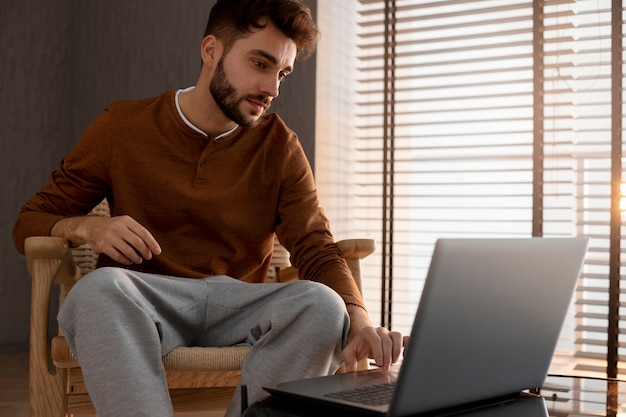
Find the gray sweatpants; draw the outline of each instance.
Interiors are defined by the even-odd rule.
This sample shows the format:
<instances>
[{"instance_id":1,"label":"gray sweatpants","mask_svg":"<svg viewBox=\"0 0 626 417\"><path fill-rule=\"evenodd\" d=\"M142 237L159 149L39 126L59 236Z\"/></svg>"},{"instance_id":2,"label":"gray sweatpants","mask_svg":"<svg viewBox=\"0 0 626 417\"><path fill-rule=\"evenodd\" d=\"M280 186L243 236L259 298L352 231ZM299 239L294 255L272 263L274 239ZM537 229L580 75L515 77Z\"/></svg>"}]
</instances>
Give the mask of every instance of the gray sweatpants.
<instances>
[{"instance_id":1,"label":"gray sweatpants","mask_svg":"<svg viewBox=\"0 0 626 417\"><path fill-rule=\"evenodd\" d=\"M298 281L287 284L249 284L224 276L195 279L179 278L141 273L118 268L100 268L82 278L70 292L59 314L59 322L70 347L78 357L89 393L99 417L174 416L161 358L176 346L230 346L247 343L253 347L243 365L241 384L247 386L250 404L266 396L261 387L287 380L324 375L334 372L341 363L341 351L349 329L349 319L343 301L332 289L316 282ZM240 387L238 387L227 413L228 417L240 415Z\"/></svg>"}]
</instances>

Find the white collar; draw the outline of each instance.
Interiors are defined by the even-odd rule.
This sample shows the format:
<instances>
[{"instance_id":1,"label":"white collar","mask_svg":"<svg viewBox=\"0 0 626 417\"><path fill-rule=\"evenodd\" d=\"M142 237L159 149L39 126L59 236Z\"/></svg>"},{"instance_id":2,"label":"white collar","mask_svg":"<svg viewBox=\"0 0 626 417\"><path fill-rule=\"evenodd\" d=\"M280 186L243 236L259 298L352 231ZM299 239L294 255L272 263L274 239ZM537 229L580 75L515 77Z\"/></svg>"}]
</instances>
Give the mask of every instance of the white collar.
<instances>
[{"instance_id":1,"label":"white collar","mask_svg":"<svg viewBox=\"0 0 626 417\"><path fill-rule=\"evenodd\" d=\"M187 125L194 130L200 133L206 137L209 137L206 133L191 123L185 116L182 111L180 107L179 100L179 94L187 92L193 90L196 86L192 86L185 89L180 89L176 92L175 99L176 107L178 112L180 116ZM235 127L215 137L215 141L229 135L235 131L240 125L236 125Z\"/></svg>"}]
</instances>

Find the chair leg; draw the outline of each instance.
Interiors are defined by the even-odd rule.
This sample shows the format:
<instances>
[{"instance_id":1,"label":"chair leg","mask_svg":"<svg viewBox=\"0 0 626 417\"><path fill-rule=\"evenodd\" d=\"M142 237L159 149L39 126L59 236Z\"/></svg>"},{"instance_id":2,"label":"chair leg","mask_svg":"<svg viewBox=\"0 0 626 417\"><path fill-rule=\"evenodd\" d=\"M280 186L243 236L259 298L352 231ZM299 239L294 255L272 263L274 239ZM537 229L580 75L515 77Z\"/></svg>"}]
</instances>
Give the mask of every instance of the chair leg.
<instances>
[{"instance_id":1,"label":"chair leg","mask_svg":"<svg viewBox=\"0 0 626 417\"><path fill-rule=\"evenodd\" d=\"M67 404L66 386L67 380L67 369L57 369L53 375L49 370L49 351L47 339L48 314L51 283L43 283L33 280L32 293L30 336L29 381L30 417L59 417L66 416ZM58 264L52 260L47 259L33 262L33 272L50 276L52 271L56 271Z\"/></svg>"},{"instance_id":2,"label":"chair leg","mask_svg":"<svg viewBox=\"0 0 626 417\"><path fill-rule=\"evenodd\" d=\"M56 375L51 375L48 371L48 361L42 361L41 358L35 358L36 354L31 345L29 382L30 410L30 417L67 417L67 396L65 390L66 377L67 371L64 369L57 369Z\"/></svg>"}]
</instances>

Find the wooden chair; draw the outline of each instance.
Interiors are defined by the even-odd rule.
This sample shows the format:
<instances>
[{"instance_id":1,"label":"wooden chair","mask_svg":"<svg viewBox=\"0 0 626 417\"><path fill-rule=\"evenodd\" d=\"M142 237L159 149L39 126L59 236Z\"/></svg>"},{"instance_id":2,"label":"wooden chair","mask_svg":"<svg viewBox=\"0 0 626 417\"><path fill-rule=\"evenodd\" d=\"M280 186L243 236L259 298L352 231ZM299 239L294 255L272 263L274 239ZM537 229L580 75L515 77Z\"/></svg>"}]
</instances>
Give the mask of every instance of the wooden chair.
<instances>
[{"instance_id":1,"label":"wooden chair","mask_svg":"<svg viewBox=\"0 0 626 417\"><path fill-rule=\"evenodd\" d=\"M71 249L65 239L49 237L31 237L25 241L28 269L32 279L30 338L30 362L29 377L30 417L58 417L76 414L96 414L84 384L82 374L77 360L70 350L62 334L49 340L48 333L49 313L54 284L60 284L60 305L74 283L95 267L97 256L87 245ZM175 411L211 411L226 410L240 377L241 365L250 348L244 347L207 348L201 347L178 347L163 358L172 401ZM360 260L374 251L374 241L369 239L341 240L338 245L350 268L360 290L361 289ZM288 254L276 241L271 273L267 280L281 282L297 278L297 271L289 265ZM108 206L100 205L91 213L97 215L108 215ZM362 361L360 368L367 368L367 363Z\"/></svg>"}]
</instances>

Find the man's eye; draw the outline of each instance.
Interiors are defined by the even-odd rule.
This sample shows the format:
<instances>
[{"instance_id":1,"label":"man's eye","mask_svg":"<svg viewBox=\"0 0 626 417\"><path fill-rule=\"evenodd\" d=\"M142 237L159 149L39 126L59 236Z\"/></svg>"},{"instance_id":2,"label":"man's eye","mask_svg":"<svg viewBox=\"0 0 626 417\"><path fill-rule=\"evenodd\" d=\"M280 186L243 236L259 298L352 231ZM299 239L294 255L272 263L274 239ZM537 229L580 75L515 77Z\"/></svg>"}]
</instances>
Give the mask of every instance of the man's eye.
<instances>
[{"instance_id":1,"label":"man's eye","mask_svg":"<svg viewBox=\"0 0 626 417\"><path fill-rule=\"evenodd\" d=\"M256 61L253 61L255 66L260 69L265 69L266 66L264 62L254 60Z\"/></svg>"},{"instance_id":2,"label":"man's eye","mask_svg":"<svg viewBox=\"0 0 626 417\"><path fill-rule=\"evenodd\" d=\"M286 79L289 74L285 72L279 72L279 80L282 81Z\"/></svg>"}]
</instances>

